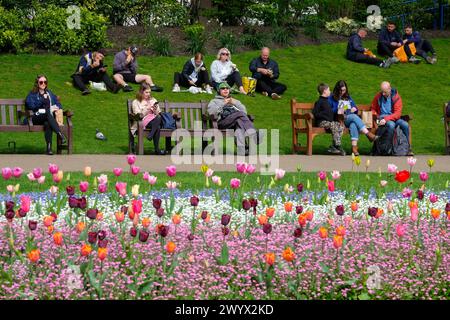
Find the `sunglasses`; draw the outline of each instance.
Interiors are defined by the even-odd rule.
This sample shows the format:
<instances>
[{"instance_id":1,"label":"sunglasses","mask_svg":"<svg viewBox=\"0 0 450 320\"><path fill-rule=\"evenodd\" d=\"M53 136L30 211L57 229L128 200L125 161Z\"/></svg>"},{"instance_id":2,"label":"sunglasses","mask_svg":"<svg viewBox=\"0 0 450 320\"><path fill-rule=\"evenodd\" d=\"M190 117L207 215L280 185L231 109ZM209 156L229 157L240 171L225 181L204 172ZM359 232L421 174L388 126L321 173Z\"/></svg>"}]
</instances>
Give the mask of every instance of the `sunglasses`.
<instances>
[{"instance_id":1,"label":"sunglasses","mask_svg":"<svg viewBox=\"0 0 450 320\"><path fill-rule=\"evenodd\" d=\"M38 82L41 86L41 84L46 84L49 82L45 81L40 81Z\"/></svg>"},{"instance_id":2,"label":"sunglasses","mask_svg":"<svg viewBox=\"0 0 450 320\"><path fill-rule=\"evenodd\" d=\"M221 55L227 55L228 57L229 53L222 52Z\"/></svg>"}]
</instances>

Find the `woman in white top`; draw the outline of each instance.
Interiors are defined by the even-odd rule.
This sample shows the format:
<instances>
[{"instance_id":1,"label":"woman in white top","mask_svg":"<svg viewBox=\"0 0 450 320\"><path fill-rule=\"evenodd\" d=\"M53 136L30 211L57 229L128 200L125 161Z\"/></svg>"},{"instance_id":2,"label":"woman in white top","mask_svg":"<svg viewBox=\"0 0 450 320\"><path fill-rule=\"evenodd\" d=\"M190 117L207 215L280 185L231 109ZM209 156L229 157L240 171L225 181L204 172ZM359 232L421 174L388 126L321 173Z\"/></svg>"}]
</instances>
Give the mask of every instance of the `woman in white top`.
<instances>
[{"instance_id":1,"label":"woman in white top","mask_svg":"<svg viewBox=\"0 0 450 320\"><path fill-rule=\"evenodd\" d=\"M221 48L218 52L217 58L211 65L211 75L213 87L218 90L219 83L226 82L231 86L235 84L239 87L240 93L247 94L243 87L241 76L235 64L231 63L231 55L230 51L226 48Z\"/></svg>"},{"instance_id":2,"label":"woman in white top","mask_svg":"<svg viewBox=\"0 0 450 320\"><path fill-rule=\"evenodd\" d=\"M132 110L133 114L138 115L142 121L143 128L151 130L150 131L146 138L150 141L153 140L156 155L164 155L165 151L159 149L160 130L161 122L161 116L159 116L160 110L158 102L155 98L151 96L151 89L149 85L145 83L142 83L140 89L132 103ZM134 121L131 126L130 131L134 136L138 128L138 122Z\"/></svg>"}]
</instances>

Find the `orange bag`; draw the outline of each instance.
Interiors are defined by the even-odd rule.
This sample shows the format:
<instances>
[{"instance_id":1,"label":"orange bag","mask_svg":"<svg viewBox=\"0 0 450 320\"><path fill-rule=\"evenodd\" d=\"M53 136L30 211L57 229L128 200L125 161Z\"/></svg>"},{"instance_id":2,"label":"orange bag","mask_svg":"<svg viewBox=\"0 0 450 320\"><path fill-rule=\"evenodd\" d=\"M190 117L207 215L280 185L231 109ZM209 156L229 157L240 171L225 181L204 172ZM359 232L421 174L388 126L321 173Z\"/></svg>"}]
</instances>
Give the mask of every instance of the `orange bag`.
<instances>
[{"instance_id":1,"label":"orange bag","mask_svg":"<svg viewBox=\"0 0 450 320\"><path fill-rule=\"evenodd\" d=\"M408 58L403 46L401 47L400 47L393 52L394 56L398 58L400 62L404 63L408 62ZM411 51L412 55L415 55L416 53L416 49L414 43L412 43L408 45Z\"/></svg>"}]
</instances>

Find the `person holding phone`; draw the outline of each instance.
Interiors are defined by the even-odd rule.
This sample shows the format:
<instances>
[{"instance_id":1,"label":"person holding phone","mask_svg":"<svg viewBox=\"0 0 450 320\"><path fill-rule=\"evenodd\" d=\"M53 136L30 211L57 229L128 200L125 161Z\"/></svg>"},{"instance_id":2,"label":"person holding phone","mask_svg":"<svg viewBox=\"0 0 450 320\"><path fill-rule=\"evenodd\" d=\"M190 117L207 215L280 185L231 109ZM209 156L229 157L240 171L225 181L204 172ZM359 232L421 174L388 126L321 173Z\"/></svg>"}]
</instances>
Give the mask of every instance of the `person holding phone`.
<instances>
[{"instance_id":1,"label":"person holding phone","mask_svg":"<svg viewBox=\"0 0 450 320\"><path fill-rule=\"evenodd\" d=\"M46 152L48 155L52 155L52 132L55 132L61 139L64 145L66 142L66 138L61 131L52 112L57 109L62 109L62 106L55 95L48 88L48 81L46 75L38 75L35 80L34 86L30 93L26 96L25 106L27 110L33 111L32 121L34 125L44 125L45 129Z\"/></svg>"}]
</instances>

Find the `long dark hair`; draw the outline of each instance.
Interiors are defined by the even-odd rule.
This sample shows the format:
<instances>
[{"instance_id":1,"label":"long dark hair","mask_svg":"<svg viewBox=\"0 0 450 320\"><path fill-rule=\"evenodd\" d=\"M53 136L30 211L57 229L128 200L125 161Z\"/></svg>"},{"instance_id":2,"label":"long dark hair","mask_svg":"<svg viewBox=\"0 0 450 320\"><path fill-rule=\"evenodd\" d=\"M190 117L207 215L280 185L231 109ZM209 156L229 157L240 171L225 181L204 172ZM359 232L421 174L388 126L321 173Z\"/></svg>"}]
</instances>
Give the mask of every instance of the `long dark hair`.
<instances>
[{"instance_id":1,"label":"long dark hair","mask_svg":"<svg viewBox=\"0 0 450 320\"><path fill-rule=\"evenodd\" d=\"M336 84L333 90L333 96L334 100L338 101L340 99L341 95L341 88L345 86L346 90L346 91L342 97L343 98L347 100L351 99L350 98L350 96L347 84L344 80L339 80Z\"/></svg>"},{"instance_id":2,"label":"long dark hair","mask_svg":"<svg viewBox=\"0 0 450 320\"><path fill-rule=\"evenodd\" d=\"M142 102L144 95L144 90L145 92L148 89L150 89L151 92L151 88L146 82L142 83L139 90L136 95L136 99L140 102Z\"/></svg>"},{"instance_id":3,"label":"long dark hair","mask_svg":"<svg viewBox=\"0 0 450 320\"><path fill-rule=\"evenodd\" d=\"M47 81L46 90L48 90L48 79L44 74L40 74L39 76L38 74L35 80L34 85L32 89L32 92L35 93L39 92L39 79L43 77L46 78Z\"/></svg>"}]
</instances>

